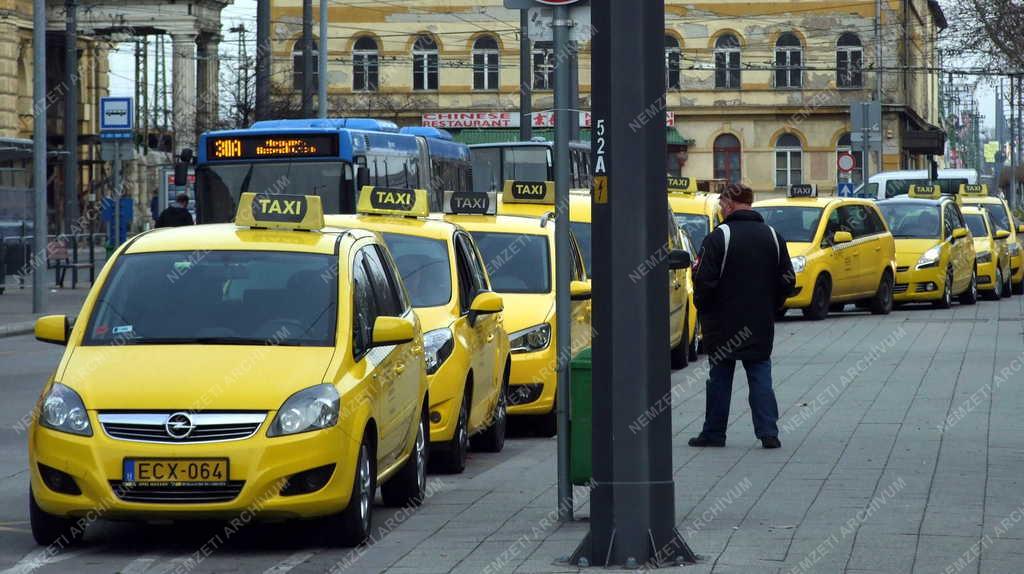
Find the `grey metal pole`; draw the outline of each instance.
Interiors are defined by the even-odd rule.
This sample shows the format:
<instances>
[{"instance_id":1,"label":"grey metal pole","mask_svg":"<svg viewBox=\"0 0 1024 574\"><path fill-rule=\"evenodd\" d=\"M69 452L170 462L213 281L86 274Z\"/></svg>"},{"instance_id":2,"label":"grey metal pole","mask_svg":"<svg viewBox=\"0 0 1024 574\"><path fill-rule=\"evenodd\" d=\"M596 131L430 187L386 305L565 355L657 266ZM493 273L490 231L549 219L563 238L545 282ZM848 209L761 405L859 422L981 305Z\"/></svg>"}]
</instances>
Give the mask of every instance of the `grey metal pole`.
<instances>
[{"instance_id":1,"label":"grey metal pole","mask_svg":"<svg viewBox=\"0 0 1024 574\"><path fill-rule=\"evenodd\" d=\"M570 384L569 367L571 348L571 338L570 259L569 211L570 157L569 153L570 123L570 94L571 71L568 56L570 30L569 7L559 5L554 11L555 86L555 137L554 160L556 213L555 246L557 333L557 386L556 401L558 430L557 437L557 472L558 516L560 521L570 521L573 517L573 497L569 468L569 418Z\"/></svg>"},{"instance_id":2,"label":"grey metal pole","mask_svg":"<svg viewBox=\"0 0 1024 574\"><path fill-rule=\"evenodd\" d=\"M1011 76L1010 81L1010 111L1011 115L1010 126L1010 153L1011 165L1008 192L1007 196L1012 206L1017 200L1017 181L1018 177L1017 170L1019 165L1020 137L1019 123L1021 111L1018 106L1020 95L1018 82L1020 78Z\"/></svg>"},{"instance_id":3,"label":"grey metal pole","mask_svg":"<svg viewBox=\"0 0 1024 574\"><path fill-rule=\"evenodd\" d=\"M327 98L327 81L328 43L329 39L328 32L328 24L329 2L326 0L319 0L319 34L320 40L319 47L318 70L318 118L326 118L328 109Z\"/></svg>"},{"instance_id":4,"label":"grey metal pole","mask_svg":"<svg viewBox=\"0 0 1024 574\"><path fill-rule=\"evenodd\" d=\"M302 7L302 40L303 44L302 59L303 68L302 99L302 111L303 117L310 118L312 114L313 84L313 77L314 69L312 60L313 56L312 45L312 0L303 0Z\"/></svg>"},{"instance_id":5,"label":"grey metal pole","mask_svg":"<svg viewBox=\"0 0 1024 574\"><path fill-rule=\"evenodd\" d=\"M255 97L255 120L269 120L270 106L270 65L271 61L270 22L270 0L257 0L257 24Z\"/></svg>"},{"instance_id":6,"label":"grey metal pole","mask_svg":"<svg viewBox=\"0 0 1024 574\"><path fill-rule=\"evenodd\" d=\"M580 136L579 90L579 56L578 52L579 48L575 41L570 41L569 46L570 85L569 83L570 93L569 97L571 112L569 115L570 121L570 140L574 141L579 140Z\"/></svg>"},{"instance_id":7,"label":"grey metal pole","mask_svg":"<svg viewBox=\"0 0 1024 574\"><path fill-rule=\"evenodd\" d=\"M33 0L33 101L34 105L33 150L34 227L33 236L33 252L35 256L31 262L33 279L32 306L34 314L44 313L46 305L44 284L47 234L46 203L47 166L46 93L46 11L45 0Z\"/></svg>"},{"instance_id":8,"label":"grey metal pole","mask_svg":"<svg viewBox=\"0 0 1024 574\"><path fill-rule=\"evenodd\" d=\"M1005 131L1004 102L1003 81L1000 77L995 103L995 112L996 136L998 143L998 151L995 158L994 167L994 174L995 188L998 189L999 184L1004 165L1005 141Z\"/></svg>"},{"instance_id":9,"label":"grey metal pole","mask_svg":"<svg viewBox=\"0 0 1024 574\"><path fill-rule=\"evenodd\" d=\"M64 135L66 155L64 167L65 219L64 234L73 234L76 221L78 217L78 72L77 45L77 0L66 0L65 75L65 102ZM78 262L76 243L73 237L71 239L73 264ZM77 268L73 268L73 276L77 275Z\"/></svg>"},{"instance_id":10,"label":"grey metal pole","mask_svg":"<svg viewBox=\"0 0 1024 574\"><path fill-rule=\"evenodd\" d=\"M883 81L884 77L884 69L882 35L882 20L883 0L876 0L875 31L875 39L876 49L875 100L879 102L880 113L879 117L880 121L879 127L880 133L884 131ZM883 171L882 145L881 140L877 143L868 140L865 145L871 152L865 155L865 163L868 164L868 155L873 157L875 173Z\"/></svg>"},{"instance_id":11,"label":"grey metal pole","mask_svg":"<svg viewBox=\"0 0 1024 574\"><path fill-rule=\"evenodd\" d=\"M114 140L114 160L113 164L114 192L113 203L114 227L113 234L114 238L112 244L115 249L120 245L120 229L121 225L120 220L121 209L120 208L120 202L122 191L122 168L120 140Z\"/></svg>"},{"instance_id":12,"label":"grey metal pole","mask_svg":"<svg viewBox=\"0 0 1024 574\"><path fill-rule=\"evenodd\" d=\"M521 10L520 27L520 141L529 141L532 137L532 74L531 59L532 55L531 42L528 34L529 22L527 10Z\"/></svg>"}]
</instances>

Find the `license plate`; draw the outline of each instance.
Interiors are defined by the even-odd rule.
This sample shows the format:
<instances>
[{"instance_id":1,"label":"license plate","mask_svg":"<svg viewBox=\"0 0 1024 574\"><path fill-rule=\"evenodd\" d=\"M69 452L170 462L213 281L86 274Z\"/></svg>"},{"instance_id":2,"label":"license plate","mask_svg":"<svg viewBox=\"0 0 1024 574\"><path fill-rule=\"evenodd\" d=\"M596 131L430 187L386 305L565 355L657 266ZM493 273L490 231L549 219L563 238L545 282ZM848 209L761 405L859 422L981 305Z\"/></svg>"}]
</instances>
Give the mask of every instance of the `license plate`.
<instances>
[{"instance_id":1,"label":"license plate","mask_svg":"<svg viewBox=\"0 0 1024 574\"><path fill-rule=\"evenodd\" d=\"M228 459L223 458L215 459L123 459L123 482L147 485L224 484L229 480L228 465Z\"/></svg>"}]
</instances>

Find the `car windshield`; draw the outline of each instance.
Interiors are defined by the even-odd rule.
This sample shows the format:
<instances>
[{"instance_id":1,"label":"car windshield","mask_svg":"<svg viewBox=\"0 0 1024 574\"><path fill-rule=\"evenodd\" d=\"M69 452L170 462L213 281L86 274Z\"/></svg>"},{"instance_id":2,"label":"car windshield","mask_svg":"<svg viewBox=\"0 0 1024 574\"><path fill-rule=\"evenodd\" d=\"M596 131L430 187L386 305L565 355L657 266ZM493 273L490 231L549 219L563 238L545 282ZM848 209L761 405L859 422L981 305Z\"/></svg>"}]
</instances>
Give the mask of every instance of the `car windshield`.
<instances>
[{"instance_id":1,"label":"car windshield","mask_svg":"<svg viewBox=\"0 0 1024 574\"><path fill-rule=\"evenodd\" d=\"M324 213L342 213L342 182L346 177L350 178L351 168L339 159L327 162L319 161L263 162L209 165L200 167L197 172L196 189L199 223L219 223L233 221L237 209L237 201L242 193L297 193L320 196ZM348 204L354 198L344 198Z\"/></svg>"},{"instance_id":2,"label":"car windshield","mask_svg":"<svg viewBox=\"0 0 1024 574\"><path fill-rule=\"evenodd\" d=\"M575 222L571 222L571 229L576 239L583 257L585 268L591 273L591 255L592 233L592 227L591 223Z\"/></svg>"},{"instance_id":3,"label":"car windshield","mask_svg":"<svg viewBox=\"0 0 1024 574\"><path fill-rule=\"evenodd\" d=\"M695 248L699 249L702 244L704 239L709 232L709 218L704 215L684 213L675 213L674 217L677 225L686 232Z\"/></svg>"},{"instance_id":4,"label":"car windshield","mask_svg":"<svg viewBox=\"0 0 1024 574\"><path fill-rule=\"evenodd\" d=\"M521 234L493 232L472 232L490 277L492 289L499 293L549 293L551 289L548 238L544 235Z\"/></svg>"},{"instance_id":5,"label":"car windshield","mask_svg":"<svg viewBox=\"0 0 1024 574\"><path fill-rule=\"evenodd\" d=\"M786 206L754 207L755 211L762 215L766 223L774 228L788 242L798 242L805 243L812 242L817 231L820 220L822 216L823 209L819 207Z\"/></svg>"},{"instance_id":6,"label":"car windshield","mask_svg":"<svg viewBox=\"0 0 1024 574\"><path fill-rule=\"evenodd\" d=\"M452 289L451 276L451 267L446 241L395 233L384 233L383 236L394 258L412 301L413 306L419 308L443 305L450 302Z\"/></svg>"},{"instance_id":7,"label":"car windshield","mask_svg":"<svg viewBox=\"0 0 1024 574\"><path fill-rule=\"evenodd\" d=\"M1001 203L997 204L993 203L980 204L986 211L992 224L998 229L1010 231L1009 221L1005 207Z\"/></svg>"},{"instance_id":8,"label":"car windshield","mask_svg":"<svg viewBox=\"0 0 1024 574\"><path fill-rule=\"evenodd\" d=\"M976 238L985 237L989 235L984 218L981 214L969 213L965 213L964 217L972 236Z\"/></svg>"},{"instance_id":9,"label":"car windshield","mask_svg":"<svg viewBox=\"0 0 1024 574\"><path fill-rule=\"evenodd\" d=\"M941 219L938 205L926 204L902 203L889 204L880 202L879 207L888 223L894 238L918 238L931 239L940 237L940 227Z\"/></svg>"},{"instance_id":10,"label":"car windshield","mask_svg":"<svg viewBox=\"0 0 1024 574\"><path fill-rule=\"evenodd\" d=\"M118 259L95 305L87 330L84 345L158 344L193 344L330 346L334 344L338 289L333 256L319 254L265 251L208 251L198 250L123 255Z\"/></svg>"}]
</instances>

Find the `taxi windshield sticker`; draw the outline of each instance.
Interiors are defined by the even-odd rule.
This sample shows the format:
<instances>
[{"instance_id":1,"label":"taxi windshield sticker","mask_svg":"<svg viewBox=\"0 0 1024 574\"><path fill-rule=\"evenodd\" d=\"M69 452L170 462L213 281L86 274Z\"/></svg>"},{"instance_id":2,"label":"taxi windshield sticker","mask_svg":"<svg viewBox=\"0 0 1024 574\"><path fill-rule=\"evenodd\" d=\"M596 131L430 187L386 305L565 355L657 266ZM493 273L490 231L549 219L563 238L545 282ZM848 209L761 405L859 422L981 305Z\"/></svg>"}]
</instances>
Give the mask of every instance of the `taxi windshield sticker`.
<instances>
[{"instance_id":1,"label":"taxi windshield sticker","mask_svg":"<svg viewBox=\"0 0 1024 574\"><path fill-rule=\"evenodd\" d=\"M496 193L492 192L481 193L479 192L468 192L444 191L444 213L454 214L495 215L497 207Z\"/></svg>"},{"instance_id":2,"label":"taxi windshield sticker","mask_svg":"<svg viewBox=\"0 0 1024 574\"><path fill-rule=\"evenodd\" d=\"M122 326L115 326L112 330L112 334L116 335L121 334L133 333L133 325L124 325Z\"/></svg>"},{"instance_id":3,"label":"taxi windshield sticker","mask_svg":"<svg viewBox=\"0 0 1024 574\"><path fill-rule=\"evenodd\" d=\"M554 205L554 197L555 193L554 182L550 181L534 181L506 180L503 192L503 201L507 203L532 203Z\"/></svg>"},{"instance_id":4,"label":"taxi windshield sticker","mask_svg":"<svg viewBox=\"0 0 1024 574\"><path fill-rule=\"evenodd\" d=\"M257 193L243 193L240 199L235 224L248 227L305 230L318 230L324 226L321 200L320 196L311 196Z\"/></svg>"},{"instance_id":5,"label":"taxi windshield sticker","mask_svg":"<svg viewBox=\"0 0 1024 574\"><path fill-rule=\"evenodd\" d=\"M426 217L429 213L426 197L426 189L391 188L368 186L364 186L361 191L357 208L359 213L382 214L416 217Z\"/></svg>"},{"instance_id":6,"label":"taxi windshield sticker","mask_svg":"<svg viewBox=\"0 0 1024 574\"><path fill-rule=\"evenodd\" d=\"M669 193L680 193L691 194L696 192L697 190L693 180L689 177L673 177L669 176L667 179L667 188Z\"/></svg>"}]
</instances>

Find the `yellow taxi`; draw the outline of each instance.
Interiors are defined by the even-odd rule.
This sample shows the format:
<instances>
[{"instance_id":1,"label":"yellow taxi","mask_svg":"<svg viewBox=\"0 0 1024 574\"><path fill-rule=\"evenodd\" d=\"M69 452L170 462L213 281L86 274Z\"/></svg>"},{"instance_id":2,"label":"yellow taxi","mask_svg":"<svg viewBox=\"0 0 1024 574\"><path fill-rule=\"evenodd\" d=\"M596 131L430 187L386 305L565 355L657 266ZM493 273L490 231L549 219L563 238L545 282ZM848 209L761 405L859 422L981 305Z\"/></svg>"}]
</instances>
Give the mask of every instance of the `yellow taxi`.
<instances>
[{"instance_id":1,"label":"yellow taxi","mask_svg":"<svg viewBox=\"0 0 1024 574\"><path fill-rule=\"evenodd\" d=\"M796 277L795 293L785 302L785 309L801 309L804 317L814 320L824 319L831 310L840 310L848 303L856 303L876 314L888 314L892 309L895 278L895 248L893 237L874 203L868 200L838 197L818 197L816 185L791 185L786 197L755 202L753 209L786 240Z\"/></svg>"},{"instance_id":2,"label":"yellow taxi","mask_svg":"<svg viewBox=\"0 0 1024 574\"><path fill-rule=\"evenodd\" d=\"M967 226L973 238L977 264L977 289L989 299L998 300L1004 296L1004 290L1009 289L1010 271L1010 259L1006 241L1010 235L1008 230L995 228L991 223L987 211L979 206L963 206L962 211Z\"/></svg>"},{"instance_id":3,"label":"yellow taxi","mask_svg":"<svg viewBox=\"0 0 1024 574\"><path fill-rule=\"evenodd\" d=\"M720 212L719 199L719 194L698 192L695 181L691 178L685 177L668 177L669 202L677 225L687 233L694 247L699 250L705 237L722 221Z\"/></svg>"},{"instance_id":4,"label":"yellow taxi","mask_svg":"<svg viewBox=\"0 0 1024 574\"><path fill-rule=\"evenodd\" d=\"M534 416L536 431L543 435L552 436L558 431L555 404L557 381L557 323L555 301L555 228L557 223L547 215L536 217L482 214L478 212L455 209L449 204L449 212L443 216L445 220L458 224L472 235L481 254L491 282L491 287L504 301L504 320L511 346L511 369L508 398L510 416ZM570 346L573 355L591 345L591 288L581 254L574 237L570 236L572 245ZM545 192L532 201L544 201L548 212L553 212L552 193ZM518 201L530 201L505 194L503 201L506 206Z\"/></svg>"},{"instance_id":5,"label":"yellow taxi","mask_svg":"<svg viewBox=\"0 0 1024 574\"><path fill-rule=\"evenodd\" d=\"M334 227L366 229L381 234L394 258L422 326L430 400L430 464L442 472L457 473L464 471L469 446L488 452L500 452L504 444L507 418L506 390L511 367L508 337L503 327L502 298L493 292L480 255L470 234L453 223L427 219L429 207L425 195L415 190L388 190L366 187L361 192L356 215L332 215L325 218ZM446 201L478 203L487 199L487 195L447 192Z\"/></svg>"},{"instance_id":6,"label":"yellow taxi","mask_svg":"<svg viewBox=\"0 0 1024 574\"><path fill-rule=\"evenodd\" d=\"M895 294L895 302L930 302L938 308L949 308L956 297L962 305L976 303L978 289L975 248L961 210L953 196L941 194L941 186L911 185L907 195L877 202L896 240L897 258L897 280Z\"/></svg>"},{"instance_id":7,"label":"yellow taxi","mask_svg":"<svg viewBox=\"0 0 1024 574\"><path fill-rule=\"evenodd\" d=\"M1002 290L1002 297L1008 297L1012 294L1024 294L1024 225L1015 219L1005 199L988 195L988 186L984 184L970 185L961 185L959 196L963 206L977 206L986 210L991 224L998 230L1004 230L1008 232L1008 236L1001 240L1006 246L1010 261L1010 273L1007 279L1008 284Z\"/></svg>"},{"instance_id":8,"label":"yellow taxi","mask_svg":"<svg viewBox=\"0 0 1024 574\"><path fill-rule=\"evenodd\" d=\"M30 519L34 540L43 545L78 538L83 517L148 520L231 519L248 510L261 519L320 518L327 544L355 546L368 538L377 484L388 505L418 504L425 494L429 400L420 325L387 247L375 233L326 227L319 196L242 194L235 223L160 229L138 235L119 248L98 277L77 319L48 315L36 321L35 336L39 340L68 346L55 372L44 386L29 433Z\"/></svg>"}]
</instances>

